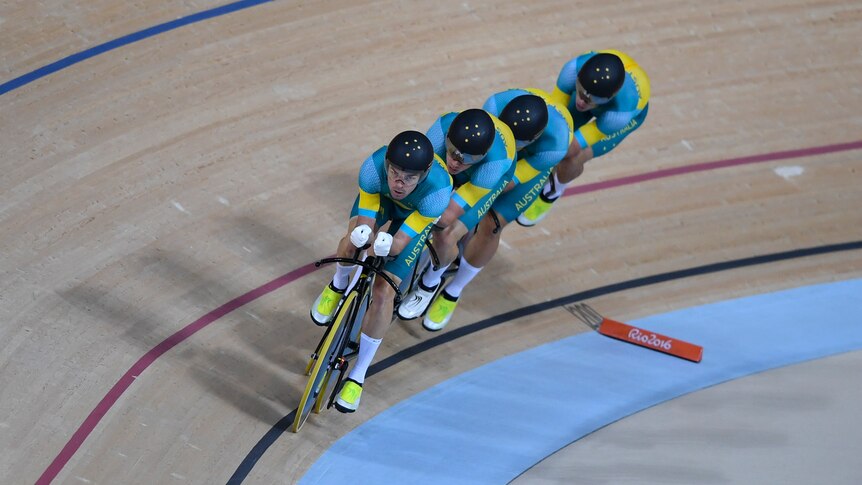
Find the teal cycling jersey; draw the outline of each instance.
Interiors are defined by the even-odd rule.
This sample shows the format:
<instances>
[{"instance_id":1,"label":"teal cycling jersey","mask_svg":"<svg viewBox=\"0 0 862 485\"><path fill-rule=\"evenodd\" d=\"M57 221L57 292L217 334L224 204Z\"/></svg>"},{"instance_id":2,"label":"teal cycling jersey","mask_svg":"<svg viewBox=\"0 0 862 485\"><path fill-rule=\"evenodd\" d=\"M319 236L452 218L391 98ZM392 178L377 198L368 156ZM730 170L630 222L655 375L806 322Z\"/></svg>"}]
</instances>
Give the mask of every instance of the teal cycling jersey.
<instances>
[{"instance_id":1,"label":"teal cycling jersey","mask_svg":"<svg viewBox=\"0 0 862 485\"><path fill-rule=\"evenodd\" d=\"M540 173L557 165L565 156L573 137L574 125L572 118L566 107L552 100L549 94L537 89L510 89L493 95L486 100L483 109L496 116L500 114L509 102L516 97L530 94L538 96L545 100L548 106L548 122L542 134L534 141L519 151L516 169L513 181L516 185L530 180Z\"/></svg>"},{"instance_id":2,"label":"teal cycling jersey","mask_svg":"<svg viewBox=\"0 0 862 485\"><path fill-rule=\"evenodd\" d=\"M581 148L585 149L614 134L632 130L639 125L638 119L642 119L650 98L650 81L646 74L632 58L621 52L613 49L582 54L566 63L559 74L554 92L550 98L567 106L574 119L584 118L575 108L577 75L584 63L599 52L613 53L622 60L626 74L622 88L608 103L596 106L587 113L595 118L578 126L574 134Z\"/></svg>"},{"instance_id":3,"label":"teal cycling jersey","mask_svg":"<svg viewBox=\"0 0 862 485\"><path fill-rule=\"evenodd\" d=\"M381 198L389 198L397 208L399 215L392 218L406 220L400 229L412 237L420 233L444 213L447 207L452 193L452 179L440 157L436 156L426 177L418 183L414 190L401 200L394 199L390 192L385 160L387 146L383 146L364 161L360 169L358 180L359 189L358 214L375 220L381 209Z\"/></svg>"},{"instance_id":4,"label":"teal cycling jersey","mask_svg":"<svg viewBox=\"0 0 862 485\"><path fill-rule=\"evenodd\" d=\"M465 212L487 195L497 190L504 181L508 183L515 168L514 159L516 155L515 150L515 141L510 129L496 117L492 115L495 126L495 138L488 152L482 160L470 166L465 170L452 176L456 190L452 197ZM458 115L457 111L445 114L435 121L426 133L434 148L435 153L442 159L446 159L446 149L445 138L453 119Z\"/></svg>"}]
</instances>

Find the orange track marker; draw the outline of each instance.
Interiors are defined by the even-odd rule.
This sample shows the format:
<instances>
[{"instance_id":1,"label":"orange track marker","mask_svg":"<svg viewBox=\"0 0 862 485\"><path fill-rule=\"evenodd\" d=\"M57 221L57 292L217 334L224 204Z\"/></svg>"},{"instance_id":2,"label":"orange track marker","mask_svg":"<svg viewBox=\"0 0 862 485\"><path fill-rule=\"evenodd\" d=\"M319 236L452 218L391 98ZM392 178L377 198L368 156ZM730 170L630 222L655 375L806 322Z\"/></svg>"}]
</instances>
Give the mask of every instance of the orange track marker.
<instances>
[{"instance_id":1,"label":"orange track marker","mask_svg":"<svg viewBox=\"0 0 862 485\"><path fill-rule=\"evenodd\" d=\"M698 363L702 360L703 347L694 344L606 318L584 303L581 303L564 307L595 330L604 335L640 346L678 357L687 360Z\"/></svg>"}]
</instances>

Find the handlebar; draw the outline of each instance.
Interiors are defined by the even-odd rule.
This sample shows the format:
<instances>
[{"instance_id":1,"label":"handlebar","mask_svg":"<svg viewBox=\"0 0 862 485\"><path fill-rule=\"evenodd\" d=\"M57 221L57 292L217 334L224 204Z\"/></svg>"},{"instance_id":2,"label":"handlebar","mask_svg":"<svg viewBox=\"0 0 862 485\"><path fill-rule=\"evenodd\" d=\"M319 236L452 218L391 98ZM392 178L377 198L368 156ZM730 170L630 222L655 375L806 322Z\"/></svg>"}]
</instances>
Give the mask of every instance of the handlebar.
<instances>
[{"instance_id":1,"label":"handlebar","mask_svg":"<svg viewBox=\"0 0 862 485\"><path fill-rule=\"evenodd\" d=\"M392 287L395 292L395 305L399 304L403 297L402 293L395 282L384 272L382 268L385 258L375 256L370 259L370 261L357 259L359 257L349 258L334 257L332 258L324 258L314 263L316 268L324 264L337 263L343 263L353 265L359 265L381 277Z\"/></svg>"}]
</instances>

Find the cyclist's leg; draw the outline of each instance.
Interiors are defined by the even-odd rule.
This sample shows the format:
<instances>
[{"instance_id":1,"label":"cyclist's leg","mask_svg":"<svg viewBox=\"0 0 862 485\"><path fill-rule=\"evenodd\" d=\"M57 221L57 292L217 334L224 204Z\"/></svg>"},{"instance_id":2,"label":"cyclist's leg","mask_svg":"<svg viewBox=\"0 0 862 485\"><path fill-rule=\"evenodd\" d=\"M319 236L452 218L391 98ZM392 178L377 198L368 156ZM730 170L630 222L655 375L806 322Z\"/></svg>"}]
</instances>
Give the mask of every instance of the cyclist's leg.
<instances>
[{"instance_id":1,"label":"cyclist's leg","mask_svg":"<svg viewBox=\"0 0 862 485\"><path fill-rule=\"evenodd\" d=\"M366 313L362 326L362 333L372 338L381 339L391 323L395 296L395 290L388 284L384 278L375 278L373 287L374 297L373 301ZM389 278L397 285L409 276L414 267L419 261L421 253L430 230L430 225L420 233L414 236L395 258L385 264L384 271ZM401 221L394 221L388 230L391 232L397 232ZM360 377L359 374L350 374L354 377Z\"/></svg>"},{"instance_id":2,"label":"cyclist's leg","mask_svg":"<svg viewBox=\"0 0 862 485\"><path fill-rule=\"evenodd\" d=\"M445 261L441 256L441 266L427 269L423 276L418 290L423 290L420 294L417 290L417 298L421 295L423 307L420 316L424 311L423 327L431 331L440 330L447 324L457 303L457 298L447 294L445 287L438 291L443 275L454 260L458 255L458 241L473 229L465 226L461 218L450 226L451 230L443 231L444 235L442 239L447 246L443 249L447 251ZM410 299L411 303L415 300Z\"/></svg>"},{"instance_id":3,"label":"cyclist's leg","mask_svg":"<svg viewBox=\"0 0 862 485\"><path fill-rule=\"evenodd\" d=\"M448 267L457 257L459 252L458 247L458 243L464 236L468 234L469 230L460 219L454 222L448 227L444 229L435 231L432 242L432 246L437 252L439 263L436 267L430 268L424 274L421 282L425 286L432 289L439 285L442 275Z\"/></svg>"},{"instance_id":4,"label":"cyclist's leg","mask_svg":"<svg viewBox=\"0 0 862 485\"><path fill-rule=\"evenodd\" d=\"M452 297L459 298L464 288L482 269L493 257L498 248L502 231L508 224L507 220L496 213L493 207L488 215L482 219L476 229L461 255L457 271L452 279L446 287L446 293Z\"/></svg>"},{"instance_id":5,"label":"cyclist's leg","mask_svg":"<svg viewBox=\"0 0 862 485\"><path fill-rule=\"evenodd\" d=\"M475 231L470 233L472 237L468 240L459 261L458 268L454 276L441 294L435 298L432 308L423 325L430 330L438 330L443 328L451 318L463 290L481 271L493 257L498 248L502 231L505 227L530 205L541 189L550 171L548 170L502 194L493 203L491 208L479 222Z\"/></svg>"},{"instance_id":6,"label":"cyclist's leg","mask_svg":"<svg viewBox=\"0 0 862 485\"><path fill-rule=\"evenodd\" d=\"M343 412L353 412L358 406L361 395L361 388L364 383L367 371L391 322L394 305L395 290L382 278L376 277L373 284L373 298L365 314L362 324L357 357L351 368L344 386L336 402L338 409ZM401 279L392 274L388 274L396 284L400 283Z\"/></svg>"},{"instance_id":7,"label":"cyclist's leg","mask_svg":"<svg viewBox=\"0 0 862 485\"><path fill-rule=\"evenodd\" d=\"M348 222L348 227L346 233L339 242L336 253L336 257L347 258L352 257L356 247L350 242L350 235L358 223L358 218L352 215ZM332 284L343 291L348 285L351 272L355 269L356 265L347 265L340 263L336 263L336 272L332 280Z\"/></svg>"},{"instance_id":8,"label":"cyclist's leg","mask_svg":"<svg viewBox=\"0 0 862 485\"><path fill-rule=\"evenodd\" d=\"M539 195L530 206L519 215L517 221L523 226L532 226L545 218L553 203L564 193L568 183L580 176L583 172L585 163L593 158L593 147L581 148L575 139L570 145L566 155L554 168L543 187Z\"/></svg>"},{"instance_id":9,"label":"cyclist's leg","mask_svg":"<svg viewBox=\"0 0 862 485\"><path fill-rule=\"evenodd\" d=\"M335 400L334 404L337 410L344 413L350 413L355 411L359 405L366 372L382 340L385 329L381 332L377 321L379 316L381 304L387 297L385 289L381 288L380 283L388 287L388 285L383 278L377 277L374 281L372 291L374 295L365 311L359 334L357 356ZM391 318L392 306L390 302L389 309Z\"/></svg>"},{"instance_id":10,"label":"cyclist's leg","mask_svg":"<svg viewBox=\"0 0 862 485\"><path fill-rule=\"evenodd\" d=\"M352 412L356 410L360 400L366 373L383 338L391 323L394 306L395 291L384 278L379 277L374 279L373 290L374 297L363 319L358 355L339 395L336 401L336 408L343 412ZM429 231L430 227L413 238L397 256L394 260L388 262L384 267L385 272L397 286L408 276L418 262ZM400 221L395 221L389 229L390 232L397 232Z\"/></svg>"},{"instance_id":11,"label":"cyclist's leg","mask_svg":"<svg viewBox=\"0 0 862 485\"><path fill-rule=\"evenodd\" d=\"M495 202L508 187L515 170L514 164L509 172L499 179L496 185L483 197L459 216L456 222L443 230L434 234L434 246L440 257L441 266L433 271L427 271L423 277L422 282L427 288L436 287L440 283L442 275L451 263L457 258L459 250L458 243L476 228Z\"/></svg>"},{"instance_id":12,"label":"cyclist's leg","mask_svg":"<svg viewBox=\"0 0 862 485\"><path fill-rule=\"evenodd\" d=\"M498 249L501 235L504 228L526 210L538 196L551 173L551 168L539 173L534 177L504 193L495 200L490 211L480 222L475 233L467 245L462 255L458 271L446 288L447 295L458 298L466 285L475 278L490 261Z\"/></svg>"},{"instance_id":13,"label":"cyclist's leg","mask_svg":"<svg viewBox=\"0 0 862 485\"><path fill-rule=\"evenodd\" d=\"M447 235L446 242L452 244L453 251L447 255L449 265L457 256L458 249L457 245L463 236L473 232L487 215L497 200L504 195L515 169L514 164L509 173L500 179L495 187L462 215L458 219L457 229ZM449 294L445 288L436 294L430 305L423 321L423 325L427 330L436 331L441 329L449 322L457 304L458 296ZM429 287L439 285L443 273L448 269L448 265L434 272L427 272L423 277L423 284ZM466 263L464 271L471 271L471 265L462 258L459 263Z\"/></svg>"},{"instance_id":14,"label":"cyclist's leg","mask_svg":"<svg viewBox=\"0 0 862 485\"><path fill-rule=\"evenodd\" d=\"M621 129L611 134L589 147L582 149L577 140L573 140L565 157L555 168L553 174L549 179L544 188L542 194L528 210L517 219L521 225L528 226L534 225L546 216L552 205L565 191L567 184L579 177L583 172L586 163L591 160L608 154L614 149L628 136L643 124L648 113L648 104L631 122ZM589 119L576 119L576 112L572 113L576 129ZM577 115L584 116L583 112Z\"/></svg>"},{"instance_id":15,"label":"cyclist's leg","mask_svg":"<svg viewBox=\"0 0 862 485\"><path fill-rule=\"evenodd\" d=\"M452 224L441 230L433 228L432 246L438 257L439 265L429 265L418 279L418 283L415 287L404 299L398 310L398 317L404 320L410 320L418 317L425 313L438 289L443 275L449 266L456 258L458 254L458 241L469 231L460 220L455 220Z\"/></svg>"}]
</instances>

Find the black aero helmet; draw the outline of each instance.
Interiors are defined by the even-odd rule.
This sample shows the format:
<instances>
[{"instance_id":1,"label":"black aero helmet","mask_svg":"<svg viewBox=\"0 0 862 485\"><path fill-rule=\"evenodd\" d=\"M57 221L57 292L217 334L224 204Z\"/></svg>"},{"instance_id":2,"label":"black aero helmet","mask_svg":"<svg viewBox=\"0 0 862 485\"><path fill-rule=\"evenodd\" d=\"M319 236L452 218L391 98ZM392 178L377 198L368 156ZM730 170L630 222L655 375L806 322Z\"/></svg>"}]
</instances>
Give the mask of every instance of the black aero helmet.
<instances>
[{"instance_id":1,"label":"black aero helmet","mask_svg":"<svg viewBox=\"0 0 862 485\"><path fill-rule=\"evenodd\" d=\"M547 104L543 98L533 94L526 94L513 98L503 109L499 117L512 131L516 141L530 142L538 138L544 130L548 121L548 113Z\"/></svg>"},{"instance_id":2,"label":"black aero helmet","mask_svg":"<svg viewBox=\"0 0 862 485\"><path fill-rule=\"evenodd\" d=\"M625 69L622 60L616 55L609 53L598 53L586 61L578 73L577 77L583 89L593 98L600 98L608 100L614 96L621 88L625 80Z\"/></svg>"},{"instance_id":3,"label":"black aero helmet","mask_svg":"<svg viewBox=\"0 0 862 485\"><path fill-rule=\"evenodd\" d=\"M462 157L462 162L467 164L478 162L489 150L495 138L495 126L489 114L481 109L468 109L457 114L449 127L446 138L447 149L455 149L454 158Z\"/></svg>"},{"instance_id":4,"label":"black aero helmet","mask_svg":"<svg viewBox=\"0 0 862 485\"><path fill-rule=\"evenodd\" d=\"M387 163L392 165L401 170L413 173L424 173L428 171L434 159L434 152L432 144L425 134L415 131L405 131L396 135L387 146L385 158Z\"/></svg>"}]
</instances>

